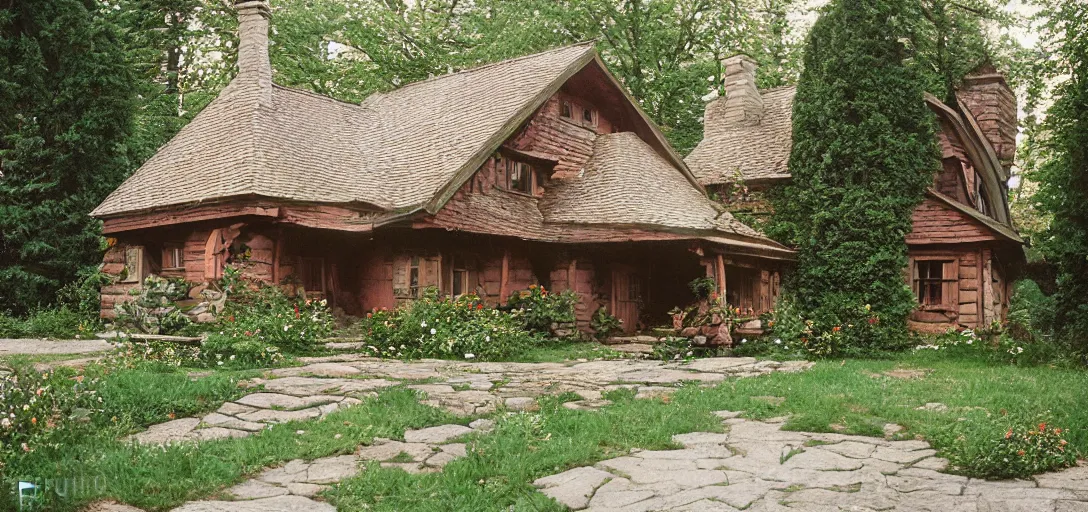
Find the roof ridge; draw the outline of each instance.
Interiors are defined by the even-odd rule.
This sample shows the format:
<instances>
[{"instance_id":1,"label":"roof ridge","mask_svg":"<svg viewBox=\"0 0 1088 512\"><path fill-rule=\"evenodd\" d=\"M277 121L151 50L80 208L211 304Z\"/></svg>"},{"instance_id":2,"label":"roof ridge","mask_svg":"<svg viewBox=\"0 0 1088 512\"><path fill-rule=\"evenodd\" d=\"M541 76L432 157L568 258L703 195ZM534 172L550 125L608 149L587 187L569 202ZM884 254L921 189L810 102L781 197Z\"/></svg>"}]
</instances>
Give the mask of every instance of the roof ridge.
<instances>
[{"instance_id":1,"label":"roof ridge","mask_svg":"<svg viewBox=\"0 0 1088 512\"><path fill-rule=\"evenodd\" d=\"M296 88L273 83L273 88L292 93L297 93L312 97L331 101L337 103L357 108L362 108L362 104L343 100L330 96L328 96L304 89Z\"/></svg>"},{"instance_id":2,"label":"roof ridge","mask_svg":"<svg viewBox=\"0 0 1088 512\"><path fill-rule=\"evenodd\" d=\"M378 94L388 94L406 89L414 86L439 80L459 75L478 71L496 66L520 61L530 59L580 46L588 46L592 48L596 41L590 40L553 48L532 54L526 55L483 64L449 73L438 75L421 80L405 84L385 92L377 92L371 95Z\"/></svg>"}]
</instances>

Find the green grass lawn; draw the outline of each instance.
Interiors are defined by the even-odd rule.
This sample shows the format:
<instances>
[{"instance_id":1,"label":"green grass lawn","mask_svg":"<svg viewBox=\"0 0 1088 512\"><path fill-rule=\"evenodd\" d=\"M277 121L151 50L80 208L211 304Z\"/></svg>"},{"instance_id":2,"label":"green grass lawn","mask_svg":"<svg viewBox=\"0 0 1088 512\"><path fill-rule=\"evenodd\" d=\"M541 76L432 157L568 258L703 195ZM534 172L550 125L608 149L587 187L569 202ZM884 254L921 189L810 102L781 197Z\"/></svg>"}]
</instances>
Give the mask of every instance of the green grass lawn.
<instances>
[{"instance_id":1,"label":"green grass lawn","mask_svg":"<svg viewBox=\"0 0 1088 512\"><path fill-rule=\"evenodd\" d=\"M614 404L596 412L567 410L560 405L565 396L542 399L539 412L499 415L495 432L473 437L469 456L449 463L441 473L416 475L374 466L326 493L329 500L346 510L434 511L441 510L560 510L557 505L532 490L533 479L625 453L632 448L670 449L672 434L722 429L712 410L742 410L753 419L789 415L788 429L882 435L886 423L903 425L902 437L923 437L954 462L968 460L990 440L1000 438L1010 426L1022 427L1042 420L1066 430L1070 448L1088 453L1088 371L1045 367L1019 367L925 351L882 360L822 361L806 372L730 380L714 387L683 386L667 400L635 400L630 392L610 392ZM236 384L245 372L218 372L196 379L178 371L122 370L111 376L102 393L108 411L125 411L121 424L95 435L65 440L65 445L31 456L6 476L102 475L108 484L97 497L109 497L150 510L166 510L188 500L206 498L264 468L296 458L311 459L350 451L376 437L400 437L406 429L469 420L420 404L415 393L398 387L321 419L283 424L249 438L206 442L196 446L136 447L117 441L117 436L130 428L210 410L243 392ZM539 350L535 361L602 357L588 345ZM931 401L946 405L945 413L915 409Z\"/></svg>"},{"instance_id":2,"label":"green grass lawn","mask_svg":"<svg viewBox=\"0 0 1088 512\"><path fill-rule=\"evenodd\" d=\"M628 394L613 393L615 404L598 412L572 411L559 407L558 400L544 403L539 413L518 415L501 422L495 433L479 437L469 457L449 463L441 473L417 476L374 466L327 493L333 503L348 510L428 511L451 510L563 510L531 489L532 480L624 453L631 448L660 449L673 447L669 438L676 433L720 430L720 422L709 413L722 409L746 411L747 416L757 418L791 415L786 429L871 435L882 435L885 423L897 423L907 428L900 436L926 438L945 456L963 459L981 448L985 440L999 439L1010 425L1027 426L1043 414L1051 424L1068 429L1070 446L1084 454L1088 449L1088 408L1082 394L1088 387L1088 372L1041 367L1022 368L961 359L949 360L933 354L903 355L893 360L861 360L819 363L810 371L794 374L777 374L729 381L713 388L683 387L669 400L635 400ZM944 413L915 410L928 402L941 402L950 408ZM784 397L780 405L761 397Z\"/></svg>"}]
</instances>

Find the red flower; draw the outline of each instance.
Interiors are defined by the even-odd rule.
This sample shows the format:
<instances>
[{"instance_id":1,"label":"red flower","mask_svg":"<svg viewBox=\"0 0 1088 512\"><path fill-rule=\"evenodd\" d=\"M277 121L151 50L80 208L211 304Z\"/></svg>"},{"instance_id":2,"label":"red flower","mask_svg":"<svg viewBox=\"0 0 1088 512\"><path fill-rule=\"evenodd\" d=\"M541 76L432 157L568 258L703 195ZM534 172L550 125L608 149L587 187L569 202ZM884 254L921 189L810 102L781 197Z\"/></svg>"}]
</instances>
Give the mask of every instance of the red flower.
<instances>
[{"instance_id":1,"label":"red flower","mask_svg":"<svg viewBox=\"0 0 1088 512\"><path fill-rule=\"evenodd\" d=\"M837 332L841 331L841 327L839 326L834 326L832 330L833 332Z\"/></svg>"},{"instance_id":2,"label":"red flower","mask_svg":"<svg viewBox=\"0 0 1088 512\"><path fill-rule=\"evenodd\" d=\"M374 313L368 312L366 316L368 319L371 318L372 318L373 314Z\"/></svg>"},{"instance_id":3,"label":"red flower","mask_svg":"<svg viewBox=\"0 0 1088 512\"><path fill-rule=\"evenodd\" d=\"M1039 424L1039 429L1040 433L1044 432L1046 427L1046 423L1045 422Z\"/></svg>"},{"instance_id":4,"label":"red flower","mask_svg":"<svg viewBox=\"0 0 1088 512\"><path fill-rule=\"evenodd\" d=\"M867 320L870 325L874 325L878 323L879 323L879 318L874 316L875 317L871 317Z\"/></svg>"},{"instance_id":5,"label":"red flower","mask_svg":"<svg viewBox=\"0 0 1088 512\"><path fill-rule=\"evenodd\" d=\"M482 310L484 306L483 305L482 303L478 304L477 305L477 310Z\"/></svg>"},{"instance_id":6,"label":"red flower","mask_svg":"<svg viewBox=\"0 0 1088 512\"><path fill-rule=\"evenodd\" d=\"M1012 429L1008 430L1005 436L1005 439L1009 439L1012 437L1013 433Z\"/></svg>"},{"instance_id":7,"label":"red flower","mask_svg":"<svg viewBox=\"0 0 1088 512\"><path fill-rule=\"evenodd\" d=\"M299 307L297 304L294 307L294 311L296 316L296 320L300 318L300 312Z\"/></svg>"}]
</instances>

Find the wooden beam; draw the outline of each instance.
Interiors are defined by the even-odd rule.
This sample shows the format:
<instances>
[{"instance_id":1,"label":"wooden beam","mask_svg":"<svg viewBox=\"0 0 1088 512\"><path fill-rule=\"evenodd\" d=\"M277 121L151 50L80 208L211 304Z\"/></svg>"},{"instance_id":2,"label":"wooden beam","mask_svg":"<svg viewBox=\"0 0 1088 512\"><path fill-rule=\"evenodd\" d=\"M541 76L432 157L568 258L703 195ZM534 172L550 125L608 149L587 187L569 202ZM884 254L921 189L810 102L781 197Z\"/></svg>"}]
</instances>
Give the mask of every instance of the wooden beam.
<instances>
[{"instance_id":1,"label":"wooden beam","mask_svg":"<svg viewBox=\"0 0 1088 512\"><path fill-rule=\"evenodd\" d=\"M716 259L716 273L719 278L718 287L719 296L724 302L726 294L726 278L724 258L722 254L718 253Z\"/></svg>"},{"instance_id":2,"label":"wooden beam","mask_svg":"<svg viewBox=\"0 0 1088 512\"><path fill-rule=\"evenodd\" d=\"M578 291L575 288L577 284L576 276L577 268L577 258L572 258L568 270L568 277L567 288L574 292Z\"/></svg>"},{"instance_id":3,"label":"wooden beam","mask_svg":"<svg viewBox=\"0 0 1088 512\"><path fill-rule=\"evenodd\" d=\"M211 232L205 245L204 260L204 277L205 281L210 281L218 279L218 269L216 263L216 257L221 248L221 229L213 229Z\"/></svg>"},{"instance_id":4,"label":"wooden beam","mask_svg":"<svg viewBox=\"0 0 1088 512\"><path fill-rule=\"evenodd\" d=\"M505 249L503 255L501 270L500 290L499 295L500 295L499 300L500 304L506 304L509 293L509 265L510 253L509 249Z\"/></svg>"},{"instance_id":5,"label":"wooden beam","mask_svg":"<svg viewBox=\"0 0 1088 512\"><path fill-rule=\"evenodd\" d=\"M272 276L274 285L279 285L282 278L280 266L283 250L284 241L283 240L283 232L281 228L276 234L276 237L274 243Z\"/></svg>"},{"instance_id":6,"label":"wooden beam","mask_svg":"<svg viewBox=\"0 0 1088 512\"><path fill-rule=\"evenodd\" d=\"M278 207L235 205L205 205L190 207L180 210L146 213L106 219L103 222L103 233L108 234L141 229L241 216L278 217L280 212Z\"/></svg>"}]
</instances>

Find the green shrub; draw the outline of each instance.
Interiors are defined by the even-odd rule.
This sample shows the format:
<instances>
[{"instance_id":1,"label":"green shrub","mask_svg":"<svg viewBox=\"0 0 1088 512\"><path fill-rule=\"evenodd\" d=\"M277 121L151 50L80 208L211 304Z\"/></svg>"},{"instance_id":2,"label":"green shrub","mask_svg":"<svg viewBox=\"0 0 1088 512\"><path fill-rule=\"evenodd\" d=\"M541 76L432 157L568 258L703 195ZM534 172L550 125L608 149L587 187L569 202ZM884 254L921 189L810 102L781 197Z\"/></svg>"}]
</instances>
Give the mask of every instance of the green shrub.
<instances>
[{"instance_id":1,"label":"green shrub","mask_svg":"<svg viewBox=\"0 0 1088 512\"><path fill-rule=\"evenodd\" d=\"M101 324L96 315L90 315L73 310L66 306L56 308L35 310L24 319L0 314L0 337L7 338L40 338L63 339L77 339L93 336Z\"/></svg>"},{"instance_id":2,"label":"green shrub","mask_svg":"<svg viewBox=\"0 0 1088 512\"><path fill-rule=\"evenodd\" d=\"M143 281L139 294L134 300L118 304L115 308L117 315L115 322L117 329L152 334L174 334L191 324L189 318L181 311L176 302L187 298L190 285L182 279L169 279L151 275Z\"/></svg>"},{"instance_id":3,"label":"green shrub","mask_svg":"<svg viewBox=\"0 0 1088 512\"><path fill-rule=\"evenodd\" d=\"M911 231L913 211L923 200L941 161L932 114L923 102L925 81L922 70L903 43L914 39L909 24L900 21L919 17L916 2L897 0L876 0L861 2L833 0L826 5L808 35L804 63L793 105L793 142L788 165L793 177L790 183L773 191L774 223L768 234L797 247L797 266L786 281L786 293L813 323L813 336L808 338L814 356L858 355L904 347L907 336L907 317L917 304L902 275L908 263L904 234ZM879 323L870 324L858 308L870 303Z\"/></svg>"},{"instance_id":4,"label":"green shrub","mask_svg":"<svg viewBox=\"0 0 1088 512\"><path fill-rule=\"evenodd\" d=\"M1007 328L1010 335L1019 340L1027 342L1034 341L1050 340L1055 320L1056 301L1054 297L1045 295L1036 282L1025 278L1014 283L1009 303Z\"/></svg>"},{"instance_id":5,"label":"green shrub","mask_svg":"<svg viewBox=\"0 0 1088 512\"><path fill-rule=\"evenodd\" d=\"M317 301L288 297L276 286L259 285L256 289L245 287L235 287L218 318L218 333L208 337L212 344L229 356L226 351L238 343L236 355L255 355L268 346L276 347L281 351L289 353L307 352L314 349L331 334L334 324L334 320L324 300ZM260 344L247 343L238 344L247 339L252 339Z\"/></svg>"},{"instance_id":6,"label":"green shrub","mask_svg":"<svg viewBox=\"0 0 1088 512\"><path fill-rule=\"evenodd\" d=\"M968 452L955 452L949 455L951 464L960 471L969 476L980 478L1004 479L1011 478L1027 478L1035 474L1071 467L1076 464L1077 454L1068 444L1064 437L1063 429L1054 427L1044 422L1024 428L1010 427L1001 438L986 440Z\"/></svg>"},{"instance_id":7,"label":"green shrub","mask_svg":"<svg viewBox=\"0 0 1088 512\"><path fill-rule=\"evenodd\" d=\"M701 278L697 278L689 282L688 285L697 300L710 299L714 295L717 288L717 283L712 277L703 277Z\"/></svg>"},{"instance_id":8,"label":"green shrub","mask_svg":"<svg viewBox=\"0 0 1088 512\"><path fill-rule=\"evenodd\" d=\"M694 359L696 355L696 347L693 346L690 338L680 337L669 337L653 345L652 358L664 361L688 361Z\"/></svg>"},{"instance_id":9,"label":"green shrub","mask_svg":"<svg viewBox=\"0 0 1088 512\"><path fill-rule=\"evenodd\" d=\"M590 326L594 332L594 336L598 341L605 340L615 333L620 332L622 328L622 321L610 313L603 306L597 309L590 321Z\"/></svg>"},{"instance_id":10,"label":"green shrub","mask_svg":"<svg viewBox=\"0 0 1088 512\"><path fill-rule=\"evenodd\" d=\"M511 294L508 300L508 306L521 312L521 317L527 329L544 334L551 334L553 324L572 323L576 321L575 307L579 299L577 294L571 290L565 290L559 293L550 293L542 286L530 285L529 289Z\"/></svg>"},{"instance_id":11,"label":"green shrub","mask_svg":"<svg viewBox=\"0 0 1088 512\"><path fill-rule=\"evenodd\" d=\"M372 311L367 317L360 328L369 337L371 345L365 351L374 356L397 358L411 358L430 357L461 359L498 360L508 358L543 342L542 337L525 329L525 322L519 309L508 313L487 307L474 295L464 295L456 299L442 296L433 288L424 291L422 297L390 311Z\"/></svg>"}]
</instances>

